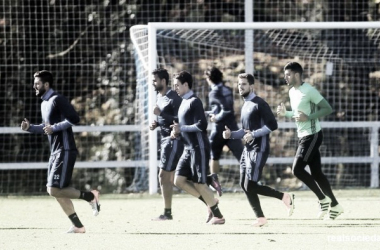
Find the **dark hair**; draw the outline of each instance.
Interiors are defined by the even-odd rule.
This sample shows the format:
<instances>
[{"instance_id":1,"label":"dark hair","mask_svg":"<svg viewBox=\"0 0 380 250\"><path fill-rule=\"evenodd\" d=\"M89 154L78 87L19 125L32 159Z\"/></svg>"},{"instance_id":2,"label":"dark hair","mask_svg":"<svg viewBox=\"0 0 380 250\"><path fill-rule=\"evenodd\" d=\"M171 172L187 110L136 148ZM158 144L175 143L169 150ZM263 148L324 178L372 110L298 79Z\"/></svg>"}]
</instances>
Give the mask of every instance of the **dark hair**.
<instances>
[{"instance_id":1,"label":"dark hair","mask_svg":"<svg viewBox=\"0 0 380 250\"><path fill-rule=\"evenodd\" d=\"M49 83L49 87L52 88L53 84L53 77L52 73L46 70L40 70L42 71L38 71L34 73L34 78L40 78L42 83L50 82Z\"/></svg>"},{"instance_id":2,"label":"dark hair","mask_svg":"<svg viewBox=\"0 0 380 250\"><path fill-rule=\"evenodd\" d=\"M205 75L208 76L213 83L217 84L221 82L222 82L223 78L223 74L219 69L215 67L210 67L212 68L208 68L205 72Z\"/></svg>"},{"instance_id":3,"label":"dark hair","mask_svg":"<svg viewBox=\"0 0 380 250\"><path fill-rule=\"evenodd\" d=\"M243 79L247 79L247 80L249 84L249 85L253 85L254 83L255 78L254 77L252 74L246 73L241 73L243 74L239 74L238 77L238 78Z\"/></svg>"},{"instance_id":4,"label":"dark hair","mask_svg":"<svg viewBox=\"0 0 380 250\"><path fill-rule=\"evenodd\" d=\"M193 81L192 77L190 73L186 71L182 71L174 75L174 78L178 80L183 84L186 82L188 83L189 89L192 89L192 85Z\"/></svg>"},{"instance_id":5,"label":"dark hair","mask_svg":"<svg viewBox=\"0 0 380 250\"><path fill-rule=\"evenodd\" d=\"M299 63L295 62L288 62L284 67L284 71L286 70L290 70L296 73L299 73L301 77L303 74L303 69L301 65Z\"/></svg>"},{"instance_id":6,"label":"dark hair","mask_svg":"<svg viewBox=\"0 0 380 250\"><path fill-rule=\"evenodd\" d=\"M157 75L160 79L164 79L166 80L166 84L168 87L169 81L169 75L167 70L162 68L158 68L154 70L153 70L152 74L155 75Z\"/></svg>"}]
</instances>

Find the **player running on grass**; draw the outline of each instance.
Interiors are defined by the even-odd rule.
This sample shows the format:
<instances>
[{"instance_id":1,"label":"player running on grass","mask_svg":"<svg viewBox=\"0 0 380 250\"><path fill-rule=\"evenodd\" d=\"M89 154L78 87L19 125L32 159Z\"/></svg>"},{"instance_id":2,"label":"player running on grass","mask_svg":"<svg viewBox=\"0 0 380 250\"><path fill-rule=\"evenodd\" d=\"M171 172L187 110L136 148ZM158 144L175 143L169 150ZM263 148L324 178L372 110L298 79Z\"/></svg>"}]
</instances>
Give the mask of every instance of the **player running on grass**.
<instances>
[{"instance_id":1,"label":"player running on grass","mask_svg":"<svg viewBox=\"0 0 380 250\"><path fill-rule=\"evenodd\" d=\"M214 194L207 184L207 175L209 171L210 145L207 135L207 121L201 100L193 93L192 88L193 80L191 74L185 71L182 71L174 76L174 86L176 91L183 99L180 107L178 111L178 123L173 123L171 135L174 138L181 137L184 142L185 148L177 166L175 177L175 185L190 194L204 202L208 207L208 217L206 222L210 224L224 224L225 220L218 207L218 200L214 198Z\"/></svg>"},{"instance_id":2,"label":"player running on grass","mask_svg":"<svg viewBox=\"0 0 380 250\"><path fill-rule=\"evenodd\" d=\"M183 99L174 91L169 88L169 75L166 69L157 69L152 72L154 78L153 85L158 93L156 106L154 108L154 114L157 115L157 121L155 121L150 125L150 129L153 130L160 125L161 139L161 153L159 167L160 167L159 178L163 200L164 200L164 213L153 220L158 221L169 220L173 219L171 210L172 206L172 202L174 178L174 170L175 170L179 159L183 151L183 142L180 140L174 139L170 137L171 130L170 125L172 125L174 121L178 121L178 109Z\"/></svg>"},{"instance_id":3,"label":"player running on grass","mask_svg":"<svg viewBox=\"0 0 380 250\"><path fill-rule=\"evenodd\" d=\"M233 106L234 102L232 89L224 85L223 80L223 74L217 67L213 67L206 70L205 73L206 80L211 89L209 93L209 105L211 109L209 112L210 120L212 124L211 132L209 137L211 149L210 172L214 179L218 180L218 174L220 169L219 160L224 146L228 146L231 151L237 160L239 161L244 147L240 140L227 140L223 138L222 134L226 125L233 130L238 130L236 119L234 113L234 108ZM220 197L223 194L219 184L217 191Z\"/></svg>"},{"instance_id":4,"label":"player running on grass","mask_svg":"<svg viewBox=\"0 0 380 250\"><path fill-rule=\"evenodd\" d=\"M253 88L254 82L254 76L247 73L238 75L238 86L239 94L244 98L244 103L241 110L241 118L242 128L236 131L232 131L226 126L223 136L226 139L244 139L245 144L240 163L240 184L247 197L250 204L257 218L253 225L258 228L267 224L267 220L263 213L258 195L261 195L276 198L283 201L288 210L288 215L291 216L294 209L294 195L290 193L283 193L273 189L269 186L261 185L259 181L261 177L263 168L265 166L269 153L270 147L269 134L278 128L277 122L268 104L261 98L255 95Z\"/></svg>"},{"instance_id":5,"label":"player running on grass","mask_svg":"<svg viewBox=\"0 0 380 250\"><path fill-rule=\"evenodd\" d=\"M43 100L41 104L42 124L36 125L31 124L25 117L21 124L21 129L30 133L45 134L49 141L51 153L48 166L47 189L49 195L55 197L61 207L73 224L67 233L85 233L85 228L76 213L71 199L82 199L86 201L91 205L94 217L98 215L100 210L99 197L99 192L96 190L90 191L81 191L69 186L71 179L73 170L77 155L77 150L71 126L78 124L80 119L73 107L66 98L53 90L53 76L49 71L43 70L34 73L34 83L33 87L37 96Z\"/></svg>"},{"instance_id":6,"label":"player running on grass","mask_svg":"<svg viewBox=\"0 0 380 250\"><path fill-rule=\"evenodd\" d=\"M329 211L329 218L334 219L343 212L343 207L339 205L332 191L329 181L323 173L321 165L321 157L319 149L323 139L323 135L319 121L319 118L328 115L332 113L332 108L323 96L313 87L309 83L303 82L303 68L298 62L290 62L284 66L284 77L286 82L290 87L289 94L291 106L291 111L287 111L283 103L277 108L277 115L292 118L296 121L298 139L298 147L292 168L293 174L299 179L306 184L319 199L320 210L316 218L322 219ZM306 165L309 165L311 174L305 170Z\"/></svg>"}]
</instances>

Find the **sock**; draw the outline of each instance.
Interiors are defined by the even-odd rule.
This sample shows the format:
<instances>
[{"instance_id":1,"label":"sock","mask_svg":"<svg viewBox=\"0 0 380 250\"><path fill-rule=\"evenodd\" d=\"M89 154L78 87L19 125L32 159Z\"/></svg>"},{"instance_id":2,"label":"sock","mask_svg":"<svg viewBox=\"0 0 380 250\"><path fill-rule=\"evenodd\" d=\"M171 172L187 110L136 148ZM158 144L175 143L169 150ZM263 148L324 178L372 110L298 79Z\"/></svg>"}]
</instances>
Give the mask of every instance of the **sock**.
<instances>
[{"instance_id":1,"label":"sock","mask_svg":"<svg viewBox=\"0 0 380 250\"><path fill-rule=\"evenodd\" d=\"M87 201L90 202L94 199L94 194L92 192L80 191L81 192L80 195L79 199L82 199Z\"/></svg>"},{"instance_id":2,"label":"sock","mask_svg":"<svg viewBox=\"0 0 380 250\"><path fill-rule=\"evenodd\" d=\"M171 210L171 208L165 208L164 213L165 216L171 216L172 215Z\"/></svg>"},{"instance_id":3,"label":"sock","mask_svg":"<svg viewBox=\"0 0 380 250\"><path fill-rule=\"evenodd\" d=\"M68 216L71 221L75 227L79 228L83 227L83 225L79 219L79 218L75 212L74 214L72 214Z\"/></svg>"},{"instance_id":4,"label":"sock","mask_svg":"<svg viewBox=\"0 0 380 250\"><path fill-rule=\"evenodd\" d=\"M210 175L207 175L206 178L206 182L207 186L210 186L212 182L212 179Z\"/></svg>"},{"instance_id":5,"label":"sock","mask_svg":"<svg viewBox=\"0 0 380 250\"><path fill-rule=\"evenodd\" d=\"M210 207L211 210L214 216L214 217L223 218L223 216L220 211L218 207L218 204L213 205L215 206Z\"/></svg>"},{"instance_id":6,"label":"sock","mask_svg":"<svg viewBox=\"0 0 380 250\"><path fill-rule=\"evenodd\" d=\"M207 205L207 204L201 195L200 197L197 198L199 199L204 203Z\"/></svg>"}]
</instances>

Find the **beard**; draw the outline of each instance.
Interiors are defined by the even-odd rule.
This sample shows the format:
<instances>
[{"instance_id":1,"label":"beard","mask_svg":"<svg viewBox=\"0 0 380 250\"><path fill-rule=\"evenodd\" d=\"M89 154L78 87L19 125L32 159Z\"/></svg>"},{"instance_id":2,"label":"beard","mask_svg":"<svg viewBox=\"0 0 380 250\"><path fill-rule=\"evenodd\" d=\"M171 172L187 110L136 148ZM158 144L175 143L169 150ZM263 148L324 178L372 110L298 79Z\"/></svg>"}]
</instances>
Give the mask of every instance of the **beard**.
<instances>
[{"instance_id":1,"label":"beard","mask_svg":"<svg viewBox=\"0 0 380 250\"><path fill-rule=\"evenodd\" d=\"M40 91L39 89L37 93L36 91L36 96L41 97L45 94L46 90L45 88L41 88Z\"/></svg>"},{"instance_id":2,"label":"beard","mask_svg":"<svg viewBox=\"0 0 380 250\"><path fill-rule=\"evenodd\" d=\"M249 90L248 92L241 93L240 95L244 98L245 98L250 94Z\"/></svg>"},{"instance_id":3,"label":"beard","mask_svg":"<svg viewBox=\"0 0 380 250\"><path fill-rule=\"evenodd\" d=\"M155 91L160 92L162 89L163 91L163 86L161 85L153 85L155 89Z\"/></svg>"}]
</instances>

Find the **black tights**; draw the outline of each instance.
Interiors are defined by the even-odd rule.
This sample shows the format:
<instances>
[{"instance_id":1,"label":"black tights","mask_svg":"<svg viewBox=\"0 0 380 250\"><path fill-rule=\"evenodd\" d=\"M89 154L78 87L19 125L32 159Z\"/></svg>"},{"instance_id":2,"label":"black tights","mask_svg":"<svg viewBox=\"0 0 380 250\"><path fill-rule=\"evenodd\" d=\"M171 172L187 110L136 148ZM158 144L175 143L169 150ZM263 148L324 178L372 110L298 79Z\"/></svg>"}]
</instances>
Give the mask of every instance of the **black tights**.
<instances>
[{"instance_id":1,"label":"black tights","mask_svg":"<svg viewBox=\"0 0 380 250\"><path fill-rule=\"evenodd\" d=\"M299 179L315 193L319 200L324 199L326 194L332 201L331 206L337 205L338 203L332 191L331 186L328 180L322 171L321 162L321 158L319 150L306 162L302 158L296 157L294 161L292 169L293 169L293 174ZM310 170L311 174L308 173L305 169L306 165L309 165Z\"/></svg>"},{"instance_id":2,"label":"black tights","mask_svg":"<svg viewBox=\"0 0 380 250\"><path fill-rule=\"evenodd\" d=\"M244 174L242 178L241 176L240 184L247 197L250 204L257 218L261 217L265 217L261 208L260 201L258 195L273 197L281 200L282 199L284 194L283 193L271 188L271 187L261 185L256 182L247 180L246 182Z\"/></svg>"}]
</instances>

